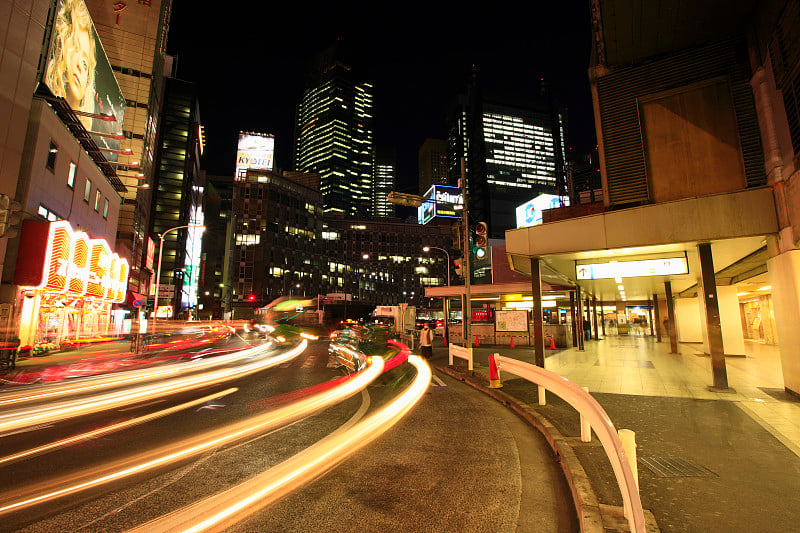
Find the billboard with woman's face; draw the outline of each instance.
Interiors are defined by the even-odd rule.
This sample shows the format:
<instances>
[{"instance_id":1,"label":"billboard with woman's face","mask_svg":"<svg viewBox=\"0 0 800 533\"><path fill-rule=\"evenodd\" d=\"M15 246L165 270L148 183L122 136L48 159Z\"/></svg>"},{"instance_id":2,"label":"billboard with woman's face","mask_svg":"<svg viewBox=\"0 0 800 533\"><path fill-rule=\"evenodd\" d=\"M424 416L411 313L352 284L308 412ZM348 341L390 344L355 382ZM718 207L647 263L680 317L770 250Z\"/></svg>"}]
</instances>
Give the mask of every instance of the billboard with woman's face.
<instances>
[{"instance_id":1,"label":"billboard with woman's face","mask_svg":"<svg viewBox=\"0 0 800 533\"><path fill-rule=\"evenodd\" d=\"M114 134L121 133L125 107L125 101L98 36L88 10L83 0L56 0L53 22L42 81L55 96L62 97L78 115L85 128L91 132ZM94 140L100 148L119 149L119 140L93 134ZM81 115L81 113L98 114L113 114L116 118L116 123ZM116 160L115 154L103 152L107 159Z\"/></svg>"}]
</instances>

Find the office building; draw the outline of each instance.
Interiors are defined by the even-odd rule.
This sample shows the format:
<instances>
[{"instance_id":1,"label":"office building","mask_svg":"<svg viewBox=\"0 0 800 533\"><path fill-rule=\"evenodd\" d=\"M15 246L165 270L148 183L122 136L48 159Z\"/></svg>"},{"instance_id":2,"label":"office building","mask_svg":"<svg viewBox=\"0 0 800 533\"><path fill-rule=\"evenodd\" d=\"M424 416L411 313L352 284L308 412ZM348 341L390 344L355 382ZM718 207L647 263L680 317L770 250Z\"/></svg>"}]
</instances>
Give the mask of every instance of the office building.
<instances>
[{"instance_id":1,"label":"office building","mask_svg":"<svg viewBox=\"0 0 800 533\"><path fill-rule=\"evenodd\" d=\"M197 88L194 83L165 76L162 108L153 176L150 231L158 240L157 245L162 257L155 256L156 269L161 266L159 281L159 306L170 306L163 311L169 316L183 316L196 307L200 261L202 230L195 227L176 229L185 226L202 226L204 219L202 205L204 178L201 174L200 163L204 140L199 111Z\"/></svg>"},{"instance_id":2,"label":"office building","mask_svg":"<svg viewBox=\"0 0 800 533\"><path fill-rule=\"evenodd\" d=\"M429 190L432 185L450 185L449 181L447 157L447 144L445 140L439 139L427 138L423 143L418 152L419 181L419 193L422 194Z\"/></svg>"},{"instance_id":3,"label":"office building","mask_svg":"<svg viewBox=\"0 0 800 533\"><path fill-rule=\"evenodd\" d=\"M372 215L379 218L395 217L395 213L394 204L391 204L388 200L389 193L395 190L396 182L397 165L396 150L385 147L380 147L376 152L375 177L373 186L372 203Z\"/></svg>"},{"instance_id":4,"label":"office building","mask_svg":"<svg viewBox=\"0 0 800 533\"><path fill-rule=\"evenodd\" d=\"M294 165L296 171L319 174L321 178L320 188L325 213L337 213L349 216L362 216L372 213L372 200L375 157L373 134L373 89L371 84L358 78L351 67L341 60L339 48L335 45L319 55L311 71L308 84L297 107L295 130Z\"/></svg>"},{"instance_id":5,"label":"office building","mask_svg":"<svg viewBox=\"0 0 800 533\"><path fill-rule=\"evenodd\" d=\"M490 99L481 93L476 76L474 76L466 95L459 96L451 112L448 129L448 165L451 183L457 183L461 175L461 159L464 157L470 220L487 223L490 238L503 239L505 231L516 227L514 214L516 207L542 193L565 195L564 144L565 125L563 115L555 111L549 98L533 96L530 101L520 102L497 97Z\"/></svg>"}]
</instances>

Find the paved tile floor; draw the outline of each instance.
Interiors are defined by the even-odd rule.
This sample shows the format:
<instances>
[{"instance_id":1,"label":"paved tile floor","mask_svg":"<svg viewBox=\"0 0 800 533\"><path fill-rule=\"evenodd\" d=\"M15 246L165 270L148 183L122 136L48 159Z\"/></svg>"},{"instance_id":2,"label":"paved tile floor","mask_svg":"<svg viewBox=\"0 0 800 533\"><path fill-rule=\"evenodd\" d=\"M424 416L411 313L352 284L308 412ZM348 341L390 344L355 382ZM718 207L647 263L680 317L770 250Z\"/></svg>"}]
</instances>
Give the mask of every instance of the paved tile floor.
<instances>
[{"instance_id":1,"label":"paved tile floor","mask_svg":"<svg viewBox=\"0 0 800 533\"><path fill-rule=\"evenodd\" d=\"M729 385L735 392L714 392L707 389L712 382L710 357L702 353L702 346L698 344L679 344L679 354L669 354L669 342L657 343L654 337L633 335L629 336L610 335L599 341L587 341L583 352L572 347L547 357L545 367L594 392L653 396L684 397L734 402L740 408L800 457L800 399L785 393L778 347L746 340L745 347L746 357L731 357L725 359Z\"/></svg>"}]
</instances>

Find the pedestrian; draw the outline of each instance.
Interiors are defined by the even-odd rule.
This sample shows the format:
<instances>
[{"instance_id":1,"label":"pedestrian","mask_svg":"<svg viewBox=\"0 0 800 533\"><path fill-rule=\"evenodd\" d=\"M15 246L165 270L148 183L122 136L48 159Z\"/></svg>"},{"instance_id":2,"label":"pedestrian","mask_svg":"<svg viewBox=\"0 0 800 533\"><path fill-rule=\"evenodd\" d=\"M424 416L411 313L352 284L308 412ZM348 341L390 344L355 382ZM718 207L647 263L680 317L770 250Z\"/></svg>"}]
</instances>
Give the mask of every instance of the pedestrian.
<instances>
[{"instance_id":1,"label":"pedestrian","mask_svg":"<svg viewBox=\"0 0 800 533\"><path fill-rule=\"evenodd\" d=\"M420 354L427 359L430 359L432 355L432 351L433 333L429 326L430 325L426 322L423 327L420 333Z\"/></svg>"}]
</instances>

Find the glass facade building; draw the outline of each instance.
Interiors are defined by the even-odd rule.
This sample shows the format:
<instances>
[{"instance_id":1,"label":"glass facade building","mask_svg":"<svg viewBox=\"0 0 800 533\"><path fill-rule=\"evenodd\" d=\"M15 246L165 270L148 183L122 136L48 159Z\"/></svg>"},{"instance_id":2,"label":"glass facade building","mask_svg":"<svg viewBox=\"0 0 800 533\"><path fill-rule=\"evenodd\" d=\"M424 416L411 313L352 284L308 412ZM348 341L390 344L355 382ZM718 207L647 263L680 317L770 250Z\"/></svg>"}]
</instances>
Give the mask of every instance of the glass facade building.
<instances>
[{"instance_id":1,"label":"glass facade building","mask_svg":"<svg viewBox=\"0 0 800 533\"><path fill-rule=\"evenodd\" d=\"M355 81L351 68L330 56L321 62L313 76L311 84L304 92L297 109L294 160L295 171L320 174L324 209L325 213L337 213L350 216L372 215L372 205L375 153L373 137L373 89L371 83Z\"/></svg>"}]
</instances>

